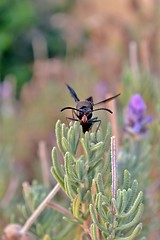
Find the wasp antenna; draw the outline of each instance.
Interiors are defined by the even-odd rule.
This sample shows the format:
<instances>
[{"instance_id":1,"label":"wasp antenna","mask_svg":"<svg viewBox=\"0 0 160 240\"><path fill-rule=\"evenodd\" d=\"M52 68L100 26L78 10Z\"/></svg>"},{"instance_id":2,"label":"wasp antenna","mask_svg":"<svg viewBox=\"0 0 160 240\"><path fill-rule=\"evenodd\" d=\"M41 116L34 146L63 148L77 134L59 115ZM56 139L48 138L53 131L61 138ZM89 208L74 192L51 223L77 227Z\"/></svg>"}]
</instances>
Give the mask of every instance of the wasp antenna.
<instances>
[{"instance_id":1,"label":"wasp antenna","mask_svg":"<svg viewBox=\"0 0 160 240\"><path fill-rule=\"evenodd\" d=\"M104 108L97 108L99 109L95 109L91 112L102 110L104 110L110 112L112 114L113 113L110 109Z\"/></svg>"},{"instance_id":2,"label":"wasp antenna","mask_svg":"<svg viewBox=\"0 0 160 240\"><path fill-rule=\"evenodd\" d=\"M80 101L77 95L73 89L67 84L66 83L67 88L68 88L71 95L74 99L76 103L77 102Z\"/></svg>"},{"instance_id":3,"label":"wasp antenna","mask_svg":"<svg viewBox=\"0 0 160 240\"><path fill-rule=\"evenodd\" d=\"M70 106L66 107L65 107L61 109L61 112L68 109L75 110L80 112L84 112L82 110L72 107L68 107Z\"/></svg>"},{"instance_id":4,"label":"wasp antenna","mask_svg":"<svg viewBox=\"0 0 160 240\"><path fill-rule=\"evenodd\" d=\"M109 98L108 98L96 103L93 104L96 105L103 103L108 102L112 100L120 95L120 93L114 96Z\"/></svg>"}]
</instances>

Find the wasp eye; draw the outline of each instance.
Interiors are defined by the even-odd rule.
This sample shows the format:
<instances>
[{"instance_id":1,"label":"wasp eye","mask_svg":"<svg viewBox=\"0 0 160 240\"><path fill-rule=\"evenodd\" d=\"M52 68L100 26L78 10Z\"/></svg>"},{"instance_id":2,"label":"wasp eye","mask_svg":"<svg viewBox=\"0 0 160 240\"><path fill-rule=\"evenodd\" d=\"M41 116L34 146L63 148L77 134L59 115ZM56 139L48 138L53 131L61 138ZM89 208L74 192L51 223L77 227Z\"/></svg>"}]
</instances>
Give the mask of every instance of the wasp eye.
<instances>
[{"instance_id":1,"label":"wasp eye","mask_svg":"<svg viewBox=\"0 0 160 240\"><path fill-rule=\"evenodd\" d=\"M83 112L79 112L79 117L81 120L84 114Z\"/></svg>"},{"instance_id":2,"label":"wasp eye","mask_svg":"<svg viewBox=\"0 0 160 240\"><path fill-rule=\"evenodd\" d=\"M86 114L88 118L88 119L92 118L92 112L90 111Z\"/></svg>"}]
</instances>

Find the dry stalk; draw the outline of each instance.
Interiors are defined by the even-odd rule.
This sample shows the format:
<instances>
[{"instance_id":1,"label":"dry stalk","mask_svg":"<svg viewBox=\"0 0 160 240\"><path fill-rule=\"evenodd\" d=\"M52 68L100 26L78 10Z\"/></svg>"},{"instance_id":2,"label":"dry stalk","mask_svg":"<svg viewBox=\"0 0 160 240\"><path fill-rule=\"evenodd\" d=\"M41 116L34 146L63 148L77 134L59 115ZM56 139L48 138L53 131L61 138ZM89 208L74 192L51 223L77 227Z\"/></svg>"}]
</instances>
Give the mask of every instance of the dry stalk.
<instances>
[{"instance_id":1,"label":"dry stalk","mask_svg":"<svg viewBox=\"0 0 160 240\"><path fill-rule=\"evenodd\" d=\"M51 200L56 194L60 189L60 185L58 184L56 184L56 185L47 196L43 201L33 213L28 219L22 228L20 232L22 235L26 233L29 229L33 223L34 223L37 218L45 208L48 202L52 201Z\"/></svg>"}]
</instances>

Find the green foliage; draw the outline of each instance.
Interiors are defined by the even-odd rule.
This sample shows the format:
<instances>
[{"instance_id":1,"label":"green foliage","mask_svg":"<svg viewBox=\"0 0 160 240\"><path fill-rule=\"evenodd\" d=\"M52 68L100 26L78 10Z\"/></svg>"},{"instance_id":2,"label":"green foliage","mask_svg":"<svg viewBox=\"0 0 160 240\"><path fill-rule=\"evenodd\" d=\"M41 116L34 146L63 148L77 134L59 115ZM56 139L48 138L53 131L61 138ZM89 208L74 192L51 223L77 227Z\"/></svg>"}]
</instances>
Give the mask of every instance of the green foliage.
<instances>
[{"instance_id":1,"label":"green foliage","mask_svg":"<svg viewBox=\"0 0 160 240\"><path fill-rule=\"evenodd\" d=\"M152 103L156 103L157 99L157 98L159 95L159 90L158 92L159 86L159 80L155 76L148 72L142 71L135 73L131 68L127 67L128 68L124 68L124 71L122 75L123 91L126 93L122 96L121 97L122 100L124 100L124 103L130 98L132 94L138 93L142 95L145 100L145 101L147 104L147 106L149 106L151 102L151 98L152 99ZM129 89L128 87L129 85Z\"/></svg>"},{"instance_id":2,"label":"green foliage","mask_svg":"<svg viewBox=\"0 0 160 240\"><path fill-rule=\"evenodd\" d=\"M148 170L150 166L151 162L151 155L150 151L151 149L147 139L146 139L139 141L136 140L131 138L127 138L122 147L118 157L119 167L119 177L122 182L122 180L123 172L125 168L127 168L135 179L139 180L141 189L145 187L144 185L144 181L147 184L149 180L148 177L149 172Z\"/></svg>"},{"instance_id":3,"label":"green foliage","mask_svg":"<svg viewBox=\"0 0 160 240\"><path fill-rule=\"evenodd\" d=\"M159 177L159 164L160 154L158 157L159 141L159 125L158 106L160 101L159 94L160 81L152 74L148 72L140 71L136 73L129 68L124 70L122 82L123 86L122 86L124 94L121 99L125 105L128 100L133 93L139 93L142 95L147 106L147 111L149 115L153 116L153 121L148 127L148 135L144 139L138 140L133 137L126 136L121 146L120 152L118 156L119 168L120 171L119 174L120 181L122 182L122 177L123 171L126 167L130 172L132 177L137 179L140 187L144 193L144 205L146 210L143 216L143 234L147 236L152 235L152 232L156 232L156 225L159 220L155 213L159 212L159 204L156 204L159 202L156 191L157 191L156 187ZM150 190L154 188L154 191Z\"/></svg>"},{"instance_id":4,"label":"green foliage","mask_svg":"<svg viewBox=\"0 0 160 240\"><path fill-rule=\"evenodd\" d=\"M7 74L11 74L15 76L17 81L17 89L18 93L25 82L30 80L31 76L32 68L32 64L34 60L33 51L33 41L36 37L37 40L40 33L43 36L46 42L47 46L47 50L49 57L58 56L64 56L66 51L66 45L64 40L59 30L51 26L50 19L54 11L54 4L50 5L49 2L44 9L36 1L28 0L15 0L11 1L7 0L8 1L1 1L0 8L0 24L1 28L0 35L0 67L1 79L3 80Z\"/></svg>"},{"instance_id":5,"label":"green foliage","mask_svg":"<svg viewBox=\"0 0 160 240\"><path fill-rule=\"evenodd\" d=\"M56 125L56 130L57 144L60 151L64 157L64 165L62 166L59 165L57 155L57 151L54 146L52 153L53 163L52 172L54 176L69 197L72 201L80 192L82 202L85 201L86 194L89 195L91 194L92 179L96 176L98 172L98 168L100 167L105 169L108 165L102 161L104 156L104 152L109 142L109 138L110 134L107 134L104 140L102 139L102 135L99 130L96 137L94 132L90 134L86 132L83 139L82 134L82 130L79 125L79 123L76 123L68 129L65 124L61 124L59 120ZM78 157L77 153L81 144L84 154ZM97 137L98 143L96 140Z\"/></svg>"},{"instance_id":6,"label":"green foliage","mask_svg":"<svg viewBox=\"0 0 160 240\"><path fill-rule=\"evenodd\" d=\"M82 227L80 235L76 236L76 238L84 236L89 240L91 235L93 239L135 239L140 234L142 227L140 220L143 210L143 205L142 201L143 197L143 193L138 191L138 184L137 180L131 181L131 174L126 170L124 172L123 187L117 190L117 197L113 199L111 191L111 170L110 151L108 147L110 135L110 126L104 138L101 131L91 133L87 132L83 135L81 127L76 121L74 124L71 123L69 128L57 121L56 128L57 145L64 159L64 163L60 164L58 160L57 151L56 147L53 148L52 155L53 162L52 173L55 178L71 201L70 208L71 213L73 216L72 218L64 217L67 221L73 222Z\"/></svg>"},{"instance_id":7,"label":"green foliage","mask_svg":"<svg viewBox=\"0 0 160 240\"><path fill-rule=\"evenodd\" d=\"M13 74L18 77L19 83L20 85L24 81L29 78L29 74L31 74L31 69L29 64L32 59L31 47L31 43L27 36L27 32L32 25L35 21L36 14L32 4L32 1L28 1L24 0L25 1L12 1L11 5L9 0L0 5L0 23L1 27L0 40L0 57L1 65L0 63L1 80L8 74Z\"/></svg>"},{"instance_id":8,"label":"green foliage","mask_svg":"<svg viewBox=\"0 0 160 240\"><path fill-rule=\"evenodd\" d=\"M117 190L117 199L108 199L105 194L101 191L97 191L97 192L94 198L93 204L90 204L90 211L93 222L91 226L91 231L93 239L98 239L96 228L100 229L102 233L102 239L135 239L136 236L138 236L142 228L142 224L139 223L143 210L143 206L142 201L143 197L143 193L141 192L138 193L138 185L135 192L135 188L134 181L131 185L131 177L128 171L125 169L124 176L124 181L123 183L126 188L120 189ZM99 185L97 179L95 184ZM100 184L103 185L103 183Z\"/></svg>"},{"instance_id":9,"label":"green foliage","mask_svg":"<svg viewBox=\"0 0 160 240\"><path fill-rule=\"evenodd\" d=\"M72 225L70 224L66 225L62 220L62 217L57 211L46 208L41 214L38 218L36 222L31 226L30 232L34 233L34 234L37 238L35 239L41 239L46 240L53 239L51 240L57 239L63 239L63 238L66 233L66 228L68 232ZM18 215L18 222L22 223L23 225L26 221L37 208L41 202L42 202L49 192L49 189L47 189L43 186L34 181L31 186L28 185L23 192L24 201L23 205L22 203L17 205L18 213L16 217L16 219ZM59 234L59 232L61 237L59 238L58 238ZM61 204L63 204L62 201Z\"/></svg>"}]
</instances>

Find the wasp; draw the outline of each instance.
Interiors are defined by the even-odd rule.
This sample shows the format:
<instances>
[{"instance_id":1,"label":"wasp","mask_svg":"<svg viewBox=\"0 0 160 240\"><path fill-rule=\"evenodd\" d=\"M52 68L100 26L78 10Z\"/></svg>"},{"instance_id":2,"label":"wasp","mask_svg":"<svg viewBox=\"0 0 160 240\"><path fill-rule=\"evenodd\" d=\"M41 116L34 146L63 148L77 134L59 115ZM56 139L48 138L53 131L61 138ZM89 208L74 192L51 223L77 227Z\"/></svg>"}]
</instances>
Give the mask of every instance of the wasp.
<instances>
[{"instance_id":1,"label":"wasp","mask_svg":"<svg viewBox=\"0 0 160 240\"><path fill-rule=\"evenodd\" d=\"M110 109L106 108L95 108L94 110L94 106L98 105L102 103L108 102L119 96L121 94L118 94L112 97L108 98L96 103L93 102L93 97L91 96L87 98L83 101L80 101L75 91L67 84L66 85L71 95L77 104L76 107L72 107L68 106L61 109L61 112L67 110L67 109L71 109L72 111L72 117L65 117L68 119L74 121L79 121L82 127L84 134L86 131L90 131L94 124L97 123L98 123L97 129L96 132L100 126L101 122L101 120L96 117L92 117L93 114L92 113L96 111L103 110L104 110L112 114L113 113Z\"/></svg>"}]
</instances>

